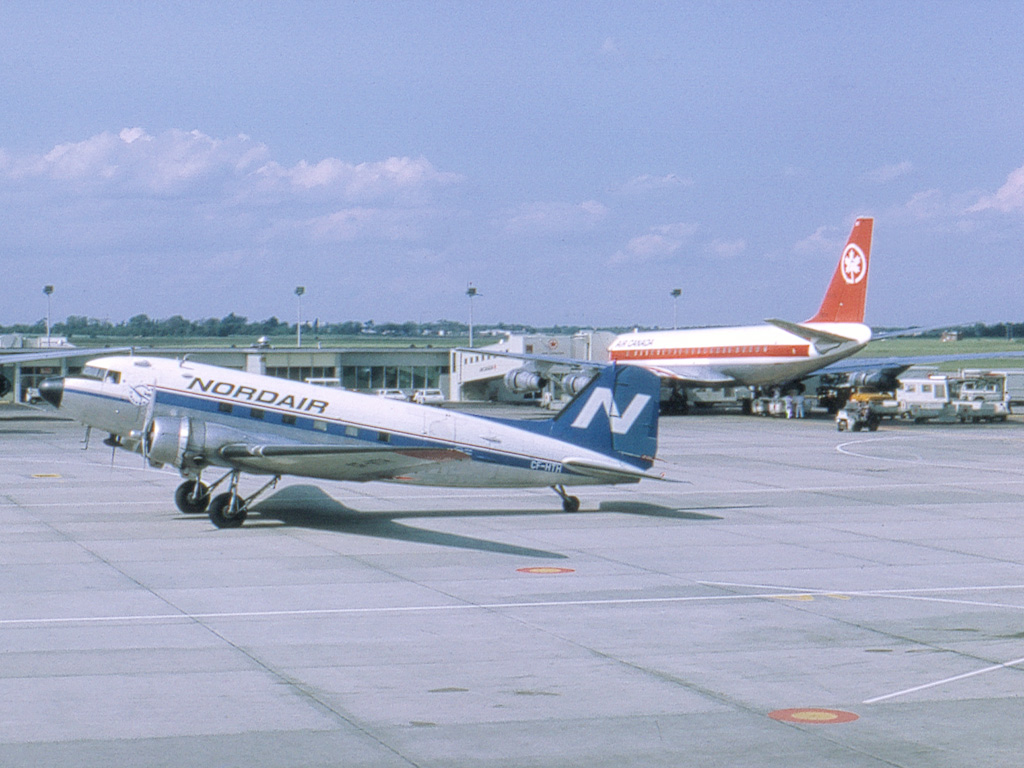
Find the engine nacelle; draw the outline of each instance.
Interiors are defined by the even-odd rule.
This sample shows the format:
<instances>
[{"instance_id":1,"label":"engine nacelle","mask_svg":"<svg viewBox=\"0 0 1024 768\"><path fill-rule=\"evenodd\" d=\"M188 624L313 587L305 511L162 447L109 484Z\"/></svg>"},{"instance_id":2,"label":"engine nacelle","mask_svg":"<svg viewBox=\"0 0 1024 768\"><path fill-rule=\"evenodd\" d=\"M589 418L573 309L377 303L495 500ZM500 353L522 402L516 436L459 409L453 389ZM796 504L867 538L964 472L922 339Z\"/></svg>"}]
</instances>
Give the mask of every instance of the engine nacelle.
<instances>
[{"instance_id":1,"label":"engine nacelle","mask_svg":"<svg viewBox=\"0 0 1024 768\"><path fill-rule=\"evenodd\" d=\"M566 375L562 380L562 386L565 391L572 395L576 395L586 387L594 377L593 373L580 372Z\"/></svg>"},{"instance_id":2,"label":"engine nacelle","mask_svg":"<svg viewBox=\"0 0 1024 768\"><path fill-rule=\"evenodd\" d=\"M523 368L520 368L507 372L504 377L504 384L512 393L519 394L540 391L548 381L534 371Z\"/></svg>"},{"instance_id":3,"label":"engine nacelle","mask_svg":"<svg viewBox=\"0 0 1024 768\"><path fill-rule=\"evenodd\" d=\"M170 464L179 468L201 468L211 463L211 457L215 457L218 451L226 445L243 441L242 433L219 424L212 424L186 417L158 417L153 420L145 437L146 443L146 454L150 462L156 464Z\"/></svg>"},{"instance_id":4,"label":"engine nacelle","mask_svg":"<svg viewBox=\"0 0 1024 768\"><path fill-rule=\"evenodd\" d=\"M898 385L898 376L891 372L883 370L868 372L857 372L853 373L848 376L848 384L853 387L865 387L874 389L880 391L888 391L895 390Z\"/></svg>"}]
</instances>

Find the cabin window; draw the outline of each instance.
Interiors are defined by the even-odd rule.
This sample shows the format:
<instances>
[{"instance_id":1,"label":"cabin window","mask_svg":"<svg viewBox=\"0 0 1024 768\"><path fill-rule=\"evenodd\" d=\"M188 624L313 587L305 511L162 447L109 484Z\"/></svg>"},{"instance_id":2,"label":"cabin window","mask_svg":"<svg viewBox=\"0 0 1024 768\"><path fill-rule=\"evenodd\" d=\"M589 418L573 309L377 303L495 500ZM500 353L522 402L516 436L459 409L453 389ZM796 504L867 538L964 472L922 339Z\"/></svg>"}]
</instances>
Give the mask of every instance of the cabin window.
<instances>
[{"instance_id":1,"label":"cabin window","mask_svg":"<svg viewBox=\"0 0 1024 768\"><path fill-rule=\"evenodd\" d=\"M327 422L322 420L313 420L313 426L314 430L325 432L327 431Z\"/></svg>"},{"instance_id":2,"label":"cabin window","mask_svg":"<svg viewBox=\"0 0 1024 768\"><path fill-rule=\"evenodd\" d=\"M933 388L931 384L926 384L922 385L922 393L931 393Z\"/></svg>"},{"instance_id":3,"label":"cabin window","mask_svg":"<svg viewBox=\"0 0 1024 768\"><path fill-rule=\"evenodd\" d=\"M265 415L265 410L256 408L250 408L250 414L251 418L260 420L264 419Z\"/></svg>"},{"instance_id":4,"label":"cabin window","mask_svg":"<svg viewBox=\"0 0 1024 768\"><path fill-rule=\"evenodd\" d=\"M282 416L282 423L286 425L295 425L297 420L294 415L287 414Z\"/></svg>"},{"instance_id":5,"label":"cabin window","mask_svg":"<svg viewBox=\"0 0 1024 768\"><path fill-rule=\"evenodd\" d=\"M935 387L935 397L944 399L946 395L945 388L945 384L936 384Z\"/></svg>"},{"instance_id":6,"label":"cabin window","mask_svg":"<svg viewBox=\"0 0 1024 768\"><path fill-rule=\"evenodd\" d=\"M220 402L222 403L218 403L218 408L219 412L226 413L231 413L233 409L232 404L228 403Z\"/></svg>"},{"instance_id":7,"label":"cabin window","mask_svg":"<svg viewBox=\"0 0 1024 768\"><path fill-rule=\"evenodd\" d=\"M353 426L345 426L345 435L348 437L354 437L352 438L358 437L359 431L357 427Z\"/></svg>"},{"instance_id":8,"label":"cabin window","mask_svg":"<svg viewBox=\"0 0 1024 768\"><path fill-rule=\"evenodd\" d=\"M390 443L391 437L390 433L382 432L378 432L378 442L385 443Z\"/></svg>"}]
</instances>

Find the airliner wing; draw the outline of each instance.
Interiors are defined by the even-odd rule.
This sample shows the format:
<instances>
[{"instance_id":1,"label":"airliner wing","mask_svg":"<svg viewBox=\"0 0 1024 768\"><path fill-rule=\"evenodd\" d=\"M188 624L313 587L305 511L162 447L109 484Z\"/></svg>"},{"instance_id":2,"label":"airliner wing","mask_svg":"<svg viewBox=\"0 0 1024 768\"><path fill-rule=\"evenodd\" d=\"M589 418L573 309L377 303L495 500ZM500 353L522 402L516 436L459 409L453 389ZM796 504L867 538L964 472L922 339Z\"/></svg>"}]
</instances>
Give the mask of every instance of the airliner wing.
<instances>
[{"instance_id":1,"label":"airliner wing","mask_svg":"<svg viewBox=\"0 0 1024 768\"><path fill-rule=\"evenodd\" d=\"M816 374L846 373L880 371L894 371L898 374L915 365L930 365L948 362L983 360L996 361L1006 359L1018 359L1024 357L1024 351L994 351L992 352L914 356L870 358L851 357L831 364L819 370Z\"/></svg>"},{"instance_id":2,"label":"airliner wing","mask_svg":"<svg viewBox=\"0 0 1024 768\"><path fill-rule=\"evenodd\" d=\"M693 386L724 386L737 383L734 378L711 366L676 366L671 370L642 362L630 363L649 370L660 378L676 381ZM530 363L543 374L558 366L588 370L598 370L608 367L611 363L565 357L550 356L483 349L460 349L459 351L519 359Z\"/></svg>"},{"instance_id":3,"label":"airliner wing","mask_svg":"<svg viewBox=\"0 0 1024 768\"><path fill-rule=\"evenodd\" d=\"M0 365L61 359L75 357L82 357L89 358L104 355L117 354L131 351L131 347L105 348L83 348L69 347L60 349L42 349L32 352L22 352L6 354L0 354Z\"/></svg>"},{"instance_id":4,"label":"airliner wing","mask_svg":"<svg viewBox=\"0 0 1024 768\"><path fill-rule=\"evenodd\" d=\"M470 459L469 455L463 451L443 447L353 446L310 444L274 444L230 444L220 450L220 456L233 466L252 472L267 474L289 474L338 480L365 481L395 479L410 471L432 464Z\"/></svg>"}]
</instances>

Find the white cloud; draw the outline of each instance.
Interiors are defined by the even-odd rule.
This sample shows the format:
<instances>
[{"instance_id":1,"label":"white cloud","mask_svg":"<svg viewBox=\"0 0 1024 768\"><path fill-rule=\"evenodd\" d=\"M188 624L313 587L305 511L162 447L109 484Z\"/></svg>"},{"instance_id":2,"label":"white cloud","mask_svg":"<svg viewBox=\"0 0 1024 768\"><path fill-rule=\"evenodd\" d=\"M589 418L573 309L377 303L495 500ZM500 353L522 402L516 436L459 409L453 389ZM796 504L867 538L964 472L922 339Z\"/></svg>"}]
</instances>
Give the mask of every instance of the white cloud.
<instances>
[{"instance_id":1,"label":"white cloud","mask_svg":"<svg viewBox=\"0 0 1024 768\"><path fill-rule=\"evenodd\" d=\"M608 208L597 201L591 200L577 204L558 202L537 202L523 205L507 213L503 228L508 235L549 235L566 234L588 230L608 216Z\"/></svg>"},{"instance_id":2,"label":"white cloud","mask_svg":"<svg viewBox=\"0 0 1024 768\"><path fill-rule=\"evenodd\" d=\"M864 174L864 178L869 181L882 184L892 181L911 172L913 164L909 161L903 161L898 163L879 167Z\"/></svg>"},{"instance_id":3,"label":"white cloud","mask_svg":"<svg viewBox=\"0 0 1024 768\"><path fill-rule=\"evenodd\" d=\"M691 238L698 228L693 224L675 223L668 225L653 227L648 233L632 238L623 249L612 255L610 262L614 264L632 263L636 264L660 261L673 256Z\"/></svg>"},{"instance_id":4,"label":"white cloud","mask_svg":"<svg viewBox=\"0 0 1024 768\"><path fill-rule=\"evenodd\" d=\"M1024 212L1024 166L1011 172L1003 186L998 189L994 194L985 196L980 199L967 210L971 212L980 212L988 210L993 210L1005 213L1018 212Z\"/></svg>"},{"instance_id":5,"label":"white cloud","mask_svg":"<svg viewBox=\"0 0 1024 768\"><path fill-rule=\"evenodd\" d=\"M276 194L285 197L313 189L333 198L354 202L398 200L428 194L432 189L458 183L463 178L457 174L440 172L425 158L392 157L383 160L353 164L331 157L313 163L303 160L288 168L270 159L270 148L244 135L219 140L198 131L171 130L153 137L137 126L116 133L104 132L83 141L58 145L44 155L0 159L0 170L11 180L44 180L71 185L67 189L97 189L120 195L127 191L155 195L200 193L227 196Z\"/></svg>"},{"instance_id":6,"label":"white cloud","mask_svg":"<svg viewBox=\"0 0 1024 768\"><path fill-rule=\"evenodd\" d=\"M685 179L671 173L663 176L655 176L648 174L639 175L631 179L620 187L620 191L626 194L635 195L647 194L653 192L668 191L688 187L693 185L692 179Z\"/></svg>"},{"instance_id":7,"label":"white cloud","mask_svg":"<svg viewBox=\"0 0 1024 768\"><path fill-rule=\"evenodd\" d=\"M830 237L826 234L830 228L823 226L817 229L813 234L797 242L794 246L794 251L799 254L814 255L825 253L837 253L844 243L838 239Z\"/></svg>"},{"instance_id":8,"label":"white cloud","mask_svg":"<svg viewBox=\"0 0 1024 768\"><path fill-rule=\"evenodd\" d=\"M714 255L722 259L731 259L737 257L746 250L747 244L744 239L725 240L721 239L716 239L709 244L708 249Z\"/></svg>"},{"instance_id":9,"label":"white cloud","mask_svg":"<svg viewBox=\"0 0 1024 768\"><path fill-rule=\"evenodd\" d=\"M438 172L426 158L392 157L382 161L356 164L347 163L336 158L328 158L311 165L304 160L288 169L274 162L268 163L257 172L266 179L283 181L298 189L310 190L319 188L333 190L349 200L368 200L399 194L417 193L429 186L442 186L457 183L463 179L458 174Z\"/></svg>"}]
</instances>

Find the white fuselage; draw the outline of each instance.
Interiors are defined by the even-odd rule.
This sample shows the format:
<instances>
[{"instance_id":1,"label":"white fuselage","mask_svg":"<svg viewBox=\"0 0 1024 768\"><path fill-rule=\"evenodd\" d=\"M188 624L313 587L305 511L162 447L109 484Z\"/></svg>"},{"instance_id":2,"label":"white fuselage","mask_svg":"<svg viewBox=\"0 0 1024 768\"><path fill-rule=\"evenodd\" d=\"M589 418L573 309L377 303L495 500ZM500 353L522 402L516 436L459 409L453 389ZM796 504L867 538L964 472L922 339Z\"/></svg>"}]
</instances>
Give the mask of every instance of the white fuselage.
<instances>
[{"instance_id":1,"label":"white fuselage","mask_svg":"<svg viewBox=\"0 0 1024 768\"><path fill-rule=\"evenodd\" d=\"M673 377L700 382L701 371L709 385L736 384L750 386L768 386L798 379L862 349L871 339L871 329L862 323L804 323L804 327L847 338L845 342L813 342L773 325L676 330L631 333L618 336L609 347L610 359L615 362L645 367L664 377Z\"/></svg>"},{"instance_id":2,"label":"white fuselage","mask_svg":"<svg viewBox=\"0 0 1024 768\"><path fill-rule=\"evenodd\" d=\"M229 435L232 443L254 445L388 446L418 450L417 457L433 446L448 457L457 452L458 460L421 461L403 471L400 477L375 476L371 465L355 476L351 466L313 458L291 465L286 474L341 480L381 480L428 485L472 487L520 487L628 482L633 480L612 481L573 471L565 462L571 460L637 472L637 465L558 439L509 424L448 410L189 362L147 357L110 357L91 361L81 376L65 379L61 408L88 425L139 442L155 418L186 420L203 426L204 434ZM245 471L278 474L276 470L261 469L255 458L251 463L223 461L212 450L206 458L212 464L243 467Z\"/></svg>"}]
</instances>

